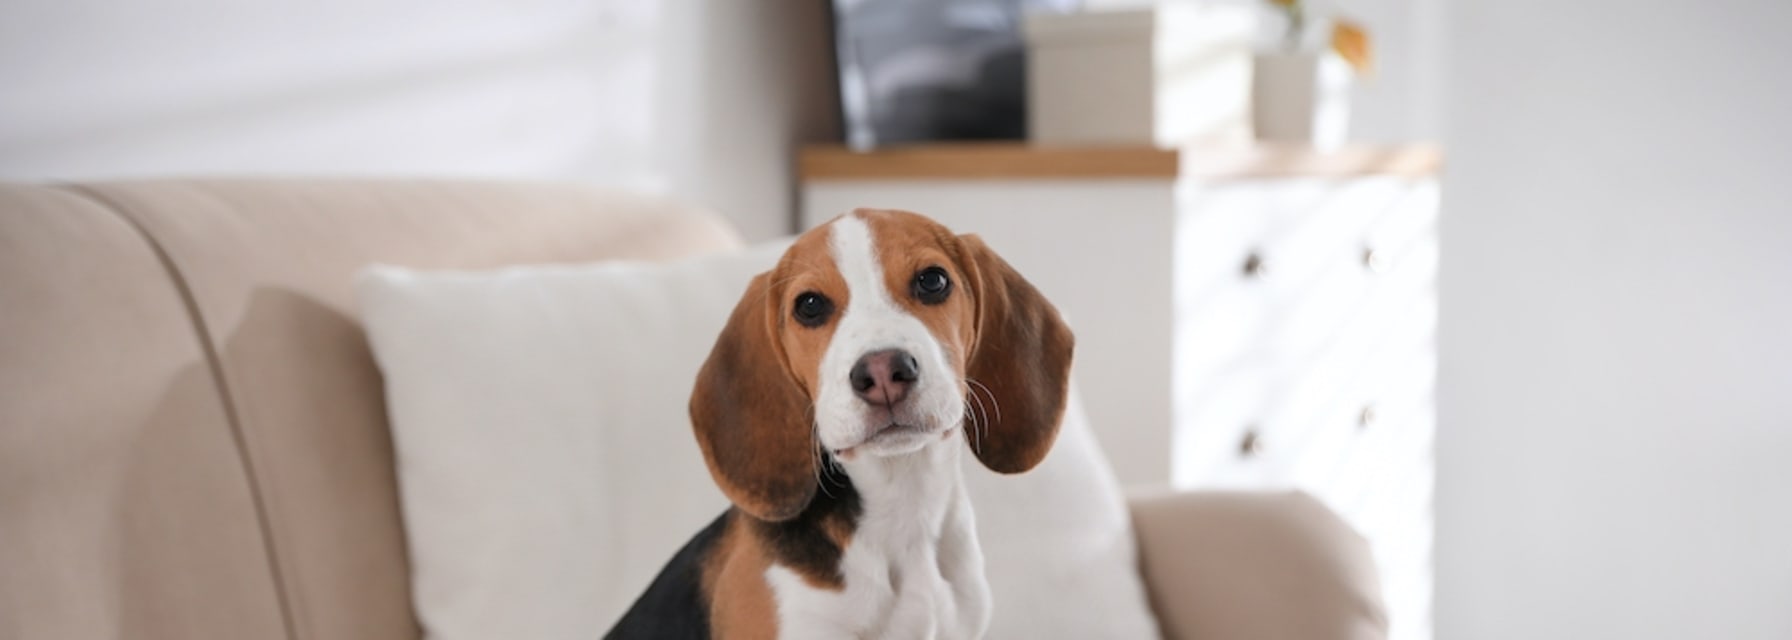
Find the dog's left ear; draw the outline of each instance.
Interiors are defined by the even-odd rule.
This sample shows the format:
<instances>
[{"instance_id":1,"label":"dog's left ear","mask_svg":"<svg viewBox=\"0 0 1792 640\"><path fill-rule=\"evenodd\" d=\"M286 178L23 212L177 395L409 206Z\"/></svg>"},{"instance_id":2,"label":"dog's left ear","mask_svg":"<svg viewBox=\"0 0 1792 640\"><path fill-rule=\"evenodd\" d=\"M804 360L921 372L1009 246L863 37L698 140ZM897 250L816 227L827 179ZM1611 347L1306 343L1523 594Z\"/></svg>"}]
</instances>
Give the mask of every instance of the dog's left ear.
<instances>
[{"instance_id":1,"label":"dog's left ear","mask_svg":"<svg viewBox=\"0 0 1792 640\"><path fill-rule=\"evenodd\" d=\"M976 426L967 421L967 442L984 466L1001 473L1019 473L1031 469L1043 459L1055 440L1066 406L1075 338L1053 305L973 233L959 236L962 267L973 285L976 313L976 335L967 364L970 393L983 395L982 401L993 405L979 411Z\"/></svg>"}]
</instances>

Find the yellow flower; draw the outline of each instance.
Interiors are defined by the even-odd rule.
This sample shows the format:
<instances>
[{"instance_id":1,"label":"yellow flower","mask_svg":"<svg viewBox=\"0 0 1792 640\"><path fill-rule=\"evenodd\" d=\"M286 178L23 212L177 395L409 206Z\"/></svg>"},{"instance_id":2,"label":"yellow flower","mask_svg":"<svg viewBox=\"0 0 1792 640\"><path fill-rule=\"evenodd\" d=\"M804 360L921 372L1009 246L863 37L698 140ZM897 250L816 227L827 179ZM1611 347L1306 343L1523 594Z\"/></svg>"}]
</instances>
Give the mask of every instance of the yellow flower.
<instances>
[{"instance_id":1,"label":"yellow flower","mask_svg":"<svg viewBox=\"0 0 1792 640\"><path fill-rule=\"evenodd\" d=\"M1338 19L1334 21L1331 43L1334 50L1360 74L1368 74L1372 72L1373 58L1370 38L1360 26L1347 20Z\"/></svg>"}]
</instances>

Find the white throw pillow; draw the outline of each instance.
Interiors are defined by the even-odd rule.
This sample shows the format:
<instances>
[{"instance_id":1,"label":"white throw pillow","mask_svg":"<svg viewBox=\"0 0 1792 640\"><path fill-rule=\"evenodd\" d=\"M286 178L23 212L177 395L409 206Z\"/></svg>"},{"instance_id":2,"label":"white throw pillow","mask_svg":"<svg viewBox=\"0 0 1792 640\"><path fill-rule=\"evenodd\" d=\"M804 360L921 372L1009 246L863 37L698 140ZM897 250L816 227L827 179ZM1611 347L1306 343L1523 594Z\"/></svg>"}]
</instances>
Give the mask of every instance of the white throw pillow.
<instances>
[{"instance_id":1,"label":"white throw pillow","mask_svg":"<svg viewBox=\"0 0 1792 640\"><path fill-rule=\"evenodd\" d=\"M488 272L419 271L373 266L357 283L363 319L385 380L412 566L415 609L429 638L594 638L609 629L680 546L728 505L706 471L685 410L696 373L750 277L772 267L787 241L738 252L665 264L611 263L583 266L522 267ZM999 477L964 455L995 605L991 638L1143 638L1157 635L1137 572L1130 520L1118 487L1074 397L1059 439L1046 461L1028 474Z\"/></svg>"}]
</instances>

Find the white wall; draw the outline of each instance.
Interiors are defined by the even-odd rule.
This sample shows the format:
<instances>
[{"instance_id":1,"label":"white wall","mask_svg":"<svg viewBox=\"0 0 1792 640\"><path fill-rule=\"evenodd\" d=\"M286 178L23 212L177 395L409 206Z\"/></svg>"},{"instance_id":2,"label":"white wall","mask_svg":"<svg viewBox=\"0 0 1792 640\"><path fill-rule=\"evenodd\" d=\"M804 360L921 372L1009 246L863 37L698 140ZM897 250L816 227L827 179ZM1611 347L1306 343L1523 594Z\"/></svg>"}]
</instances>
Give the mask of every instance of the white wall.
<instances>
[{"instance_id":1,"label":"white wall","mask_svg":"<svg viewBox=\"0 0 1792 640\"><path fill-rule=\"evenodd\" d=\"M1575 3L1546 0L1501 0L1452 4L1448 18L1448 174L1444 191L1438 496L1438 637L1455 640L1575 638L1781 640L1792 637L1792 71L1792 4L1776 1Z\"/></svg>"},{"instance_id":2,"label":"white wall","mask_svg":"<svg viewBox=\"0 0 1792 640\"><path fill-rule=\"evenodd\" d=\"M1376 59L1374 72L1370 77L1359 78L1353 87L1350 137L1355 140L1378 142L1404 142L1436 139L1441 133L1440 84L1444 77L1443 47L1437 36L1437 27L1447 0L1333 0L1329 2L1316 2L1363 25L1371 35Z\"/></svg>"},{"instance_id":3,"label":"white wall","mask_svg":"<svg viewBox=\"0 0 1792 640\"><path fill-rule=\"evenodd\" d=\"M793 201L790 152L797 141L830 138L836 126L826 0L755 4L698 0L320 0L312 2L13 0L0 6L0 179L90 179L201 174L344 175L419 175L573 180L668 191L729 215L753 239L789 231Z\"/></svg>"},{"instance_id":4,"label":"white wall","mask_svg":"<svg viewBox=\"0 0 1792 640\"><path fill-rule=\"evenodd\" d=\"M669 154L667 165L677 194L727 215L754 241L793 232L797 202L794 168L795 152L802 142L837 142L840 133L829 0L635 0L659 3L667 22L675 26L660 45L661 59L668 62L664 79L669 122L678 124L665 130L662 153Z\"/></svg>"}]
</instances>

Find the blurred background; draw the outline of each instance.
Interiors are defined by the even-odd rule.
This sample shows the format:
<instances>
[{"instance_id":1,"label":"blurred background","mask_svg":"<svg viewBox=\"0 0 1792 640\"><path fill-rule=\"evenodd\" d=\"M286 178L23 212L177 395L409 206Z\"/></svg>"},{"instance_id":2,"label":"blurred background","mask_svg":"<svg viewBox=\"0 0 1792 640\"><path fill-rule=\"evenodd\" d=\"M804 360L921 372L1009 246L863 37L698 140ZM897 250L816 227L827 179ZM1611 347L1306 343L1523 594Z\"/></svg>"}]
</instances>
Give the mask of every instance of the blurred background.
<instances>
[{"instance_id":1,"label":"blurred background","mask_svg":"<svg viewBox=\"0 0 1792 640\"><path fill-rule=\"evenodd\" d=\"M67 181L202 175L479 177L583 182L671 194L721 213L753 241L787 235L851 206L913 206L1005 243L1089 337L1078 356L1096 430L1125 483L1207 486L1299 486L1320 495L1371 537L1383 568L1400 638L1792 638L1792 185L1791 4L1770 0L1588 2L1396 0L1181 2L566 0L317 0L309 2L9 0L0 5L0 180ZM1387 300L1326 279L1285 248L1332 239L1370 272L1410 276ZM1384 442L1273 426L1339 413ZM1407 400L1368 403L1338 390L1361 379L1384 380ZM1227 298L1240 273L1294 291ZM1267 231L1226 216L1242 210L1290 220ZM1338 290L1338 319L1305 326L1301 310L1327 309ZM953 171L997 174L978 186L954 183ZM970 140L1017 146L954 156ZM1164 239L1161 248L1130 254L1142 237ZM1325 370L1340 349L1352 354L1343 370Z\"/></svg>"}]
</instances>

